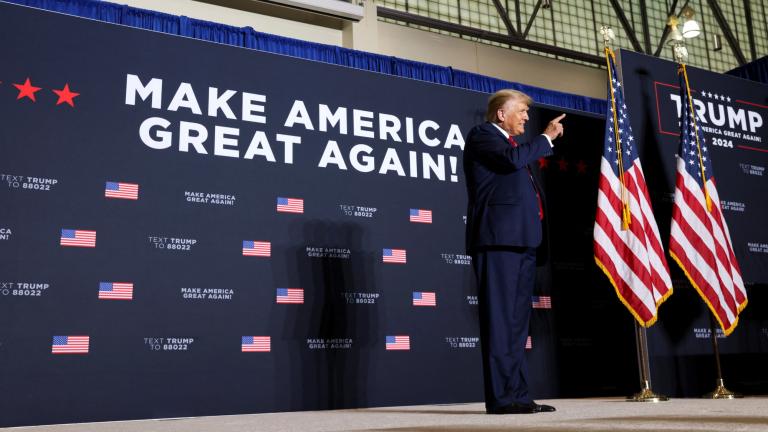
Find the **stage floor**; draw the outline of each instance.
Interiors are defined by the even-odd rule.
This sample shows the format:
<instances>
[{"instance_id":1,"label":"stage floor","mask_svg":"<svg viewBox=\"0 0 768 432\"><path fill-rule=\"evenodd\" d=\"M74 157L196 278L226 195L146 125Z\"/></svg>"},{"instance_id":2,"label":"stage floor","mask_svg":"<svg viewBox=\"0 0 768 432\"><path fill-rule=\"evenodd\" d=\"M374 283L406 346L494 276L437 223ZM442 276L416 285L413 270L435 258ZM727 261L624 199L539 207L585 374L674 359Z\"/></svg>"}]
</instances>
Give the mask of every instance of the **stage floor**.
<instances>
[{"instance_id":1,"label":"stage floor","mask_svg":"<svg viewBox=\"0 0 768 432\"><path fill-rule=\"evenodd\" d=\"M46 432L189 432L299 431L303 432L328 431L481 431L485 432L506 431L562 432L581 431L689 431L768 432L768 397L749 397L736 400L675 399L660 403L640 403L626 402L622 399L599 398L591 399L565 399L538 401L556 406L558 412L523 415L485 415L483 404L432 405L344 410L261 414L61 425L13 428L8 430Z\"/></svg>"}]
</instances>

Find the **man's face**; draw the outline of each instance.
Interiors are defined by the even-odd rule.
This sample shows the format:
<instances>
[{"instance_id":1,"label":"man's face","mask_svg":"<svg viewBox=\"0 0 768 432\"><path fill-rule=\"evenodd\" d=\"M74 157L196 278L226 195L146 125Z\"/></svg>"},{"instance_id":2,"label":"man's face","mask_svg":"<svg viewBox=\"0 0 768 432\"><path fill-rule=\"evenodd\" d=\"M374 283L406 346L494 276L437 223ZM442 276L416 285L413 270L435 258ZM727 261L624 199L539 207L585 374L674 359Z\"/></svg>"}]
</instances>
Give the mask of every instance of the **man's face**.
<instances>
[{"instance_id":1,"label":"man's face","mask_svg":"<svg viewBox=\"0 0 768 432\"><path fill-rule=\"evenodd\" d=\"M523 134L525 129L525 123L529 120L528 113L529 107L524 103L516 99L508 99L505 103L497 112L498 119L500 120L500 127L509 133L510 135L515 136Z\"/></svg>"}]
</instances>

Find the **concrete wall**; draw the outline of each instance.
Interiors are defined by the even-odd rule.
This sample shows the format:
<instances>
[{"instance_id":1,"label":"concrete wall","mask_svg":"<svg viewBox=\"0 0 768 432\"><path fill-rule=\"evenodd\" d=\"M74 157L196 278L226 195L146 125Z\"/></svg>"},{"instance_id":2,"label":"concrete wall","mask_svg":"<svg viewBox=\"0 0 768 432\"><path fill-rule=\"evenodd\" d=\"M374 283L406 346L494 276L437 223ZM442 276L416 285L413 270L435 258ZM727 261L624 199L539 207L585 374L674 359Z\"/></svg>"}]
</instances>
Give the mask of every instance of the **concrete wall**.
<instances>
[{"instance_id":1,"label":"concrete wall","mask_svg":"<svg viewBox=\"0 0 768 432\"><path fill-rule=\"evenodd\" d=\"M606 98L606 71L593 67L585 66L480 43L465 40L458 38L406 27L379 21L378 26L378 53L391 55L455 68L507 80L559 91L599 98Z\"/></svg>"},{"instance_id":2,"label":"concrete wall","mask_svg":"<svg viewBox=\"0 0 768 432\"><path fill-rule=\"evenodd\" d=\"M244 7L240 9L221 6L199 1L187 0L111 0L116 2L134 7L152 10L175 15L183 15L188 17L240 27L250 26L256 30L262 32L320 43L341 46L342 38L341 24L337 23L337 28L329 27L322 21L317 24L298 21L294 19L278 17L279 9L274 9L273 16L255 12L259 10L255 2L230 2ZM285 16L290 17L286 10ZM218 2L222 4L227 4L227 2ZM243 9L252 9L254 12Z\"/></svg>"},{"instance_id":3,"label":"concrete wall","mask_svg":"<svg viewBox=\"0 0 768 432\"><path fill-rule=\"evenodd\" d=\"M122 2L131 6L237 26L250 26L259 31L315 42L334 45L445 66L539 87L598 98L605 98L605 72L600 69L511 50L384 22L377 20L374 0L365 0L365 17L357 23L325 17L249 0L224 0L207 2L190 0L123 0Z\"/></svg>"}]
</instances>

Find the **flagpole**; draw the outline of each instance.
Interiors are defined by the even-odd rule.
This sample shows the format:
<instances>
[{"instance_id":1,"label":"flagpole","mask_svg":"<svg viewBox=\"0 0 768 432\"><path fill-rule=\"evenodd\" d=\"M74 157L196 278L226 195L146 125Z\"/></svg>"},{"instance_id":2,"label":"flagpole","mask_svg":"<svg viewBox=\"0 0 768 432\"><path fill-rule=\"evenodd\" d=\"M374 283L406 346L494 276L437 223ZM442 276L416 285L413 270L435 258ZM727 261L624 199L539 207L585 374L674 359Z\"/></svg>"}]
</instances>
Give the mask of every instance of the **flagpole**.
<instances>
[{"instance_id":1,"label":"flagpole","mask_svg":"<svg viewBox=\"0 0 768 432\"><path fill-rule=\"evenodd\" d=\"M623 102L617 104L617 97L621 97L620 101L624 101L619 90L614 93L614 83L618 89L620 85L619 80L614 74L615 56L610 47L610 42L615 36L611 28L604 25L600 31L604 40L604 52L606 59L610 104L610 113L606 122L611 122L613 133L611 138L615 140L615 145L613 149L608 149L615 151L616 161L616 175L619 185L618 195L621 202L621 230L629 233L632 216L630 209L630 195L627 189L627 182L632 181L631 176L627 175L630 180L625 180L625 163L623 153L627 151L628 157L632 158L631 126L629 126L630 134L628 143L622 142L622 136L619 115ZM627 398L628 401L641 402L657 402L669 400L666 396L655 394L651 388L650 372L646 329L640 322L647 326L656 321L655 315L652 319L646 318L642 319L619 294L620 298L630 309L637 320L634 321L635 325L636 350L639 370L641 391ZM618 286L610 273L596 257L597 262L609 278L618 292ZM643 220L643 215L641 211L637 216L638 220Z\"/></svg>"},{"instance_id":2,"label":"flagpole","mask_svg":"<svg viewBox=\"0 0 768 432\"><path fill-rule=\"evenodd\" d=\"M712 211L712 202L707 188L707 184L702 157L701 143L699 141L699 134L690 86L685 65L683 52L676 46L675 52L679 65L678 74L682 74L685 84L685 92L696 139L696 145L701 172L702 184L702 189L704 193L707 211ZM706 394L702 397L708 399L731 399L743 397L743 396L730 391L725 386L722 374L718 342L717 341L717 324L711 310L710 312L710 331L716 366L717 378L715 390Z\"/></svg>"},{"instance_id":3,"label":"flagpole","mask_svg":"<svg viewBox=\"0 0 768 432\"><path fill-rule=\"evenodd\" d=\"M650 371L647 344L647 339L646 328L642 326L635 320L635 326L636 346L640 379L641 391L627 398L628 401L635 402L654 402L669 401L668 397L663 395L657 394L652 391L651 384Z\"/></svg>"},{"instance_id":4,"label":"flagpole","mask_svg":"<svg viewBox=\"0 0 768 432\"><path fill-rule=\"evenodd\" d=\"M715 390L702 396L703 398L710 399L728 399L741 398L744 396L730 391L725 387L722 375L719 349L716 332L717 328L715 320L712 314L709 314L710 320L711 337L716 363L717 378Z\"/></svg>"}]
</instances>

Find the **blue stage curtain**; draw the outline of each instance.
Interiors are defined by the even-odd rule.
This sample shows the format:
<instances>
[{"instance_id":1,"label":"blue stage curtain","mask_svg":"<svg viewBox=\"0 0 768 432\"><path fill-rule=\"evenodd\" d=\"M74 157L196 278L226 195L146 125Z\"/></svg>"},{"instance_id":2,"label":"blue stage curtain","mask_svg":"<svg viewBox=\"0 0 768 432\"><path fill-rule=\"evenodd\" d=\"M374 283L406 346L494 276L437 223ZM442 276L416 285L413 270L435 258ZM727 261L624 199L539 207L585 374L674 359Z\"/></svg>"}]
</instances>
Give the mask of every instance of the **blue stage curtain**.
<instances>
[{"instance_id":1,"label":"blue stage curtain","mask_svg":"<svg viewBox=\"0 0 768 432\"><path fill-rule=\"evenodd\" d=\"M183 36L224 44L244 47L247 33L246 29L237 28L221 24L189 18L182 16L180 20L180 27L179 34Z\"/></svg>"},{"instance_id":2,"label":"blue stage curtain","mask_svg":"<svg viewBox=\"0 0 768 432\"><path fill-rule=\"evenodd\" d=\"M768 56L766 56L727 72L727 74L759 82L768 84Z\"/></svg>"},{"instance_id":3,"label":"blue stage curtain","mask_svg":"<svg viewBox=\"0 0 768 432\"><path fill-rule=\"evenodd\" d=\"M274 35L259 32L249 29L246 36L248 40L245 47L280 54L334 64L339 64L339 60L340 56L338 47L310 42Z\"/></svg>"},{"instance_id":4,"label":"blue stage curtain","mask_svg":"<svg viewBox=\"0 0 768 432\"><path fill-rule=\"evenodd\" d=\"M57 12L84 17L115 23L122 23L121 17L126 6L111 3L89 0L8 0L9 3L14 3Z\"/></svg>"},{"instance_id":5,"label":"blue stage curtain","mask_svg":"<svg viewBox=\"0 0 768 432\"><path fill-rule=\"evenodd\" d=\"M180 34L180 21L186 17L180 17L173 15L145 10L126 6L122 6L123 9L121 19L119 23L125 25L138 28L147 29L159 32L174 34ZM102 20L105 21L112 22L107 20Z\"/></svg>"},{"instance_id":6,"label":"blue stage curtain","mask_svg":"<svg viewBox=\"0 0 768 432\"><path fill-rule=\"evenodd\" d=\"M392 57L393 63L394 75L425 81L452 86L454 85L453 69L448 67L443 67L425 63Z\"/></svg>"},{"instance_id":7,"label":"blue stage curtain","mask_svg":"<svg viewBox=\"0 0 768 432\"><path fill-rule=\"evenodd\" d=\"M605 100L586 97L534 87L435 65L305 41L259 32L249 27L242 28L142 9L96 0L8 0L9 2L128 26L274 53L349 67L488 93L504 88L517 89L530 95L536 102L553 106L574 109L604 115L607 106Z\"/></svg>"},{"instance_id":8,"label":"blue stage curtain","mask_svg":"<svg viewBox=\"0 0 768 432\"><path fill-rule=\"evenodd\" d=\"M371 71L391 75L397 75L393 67L393 63L394 57L379 55L343 48L339 48L342 58L338 64L353 68Z\"/></svg>"}]
</instances>

